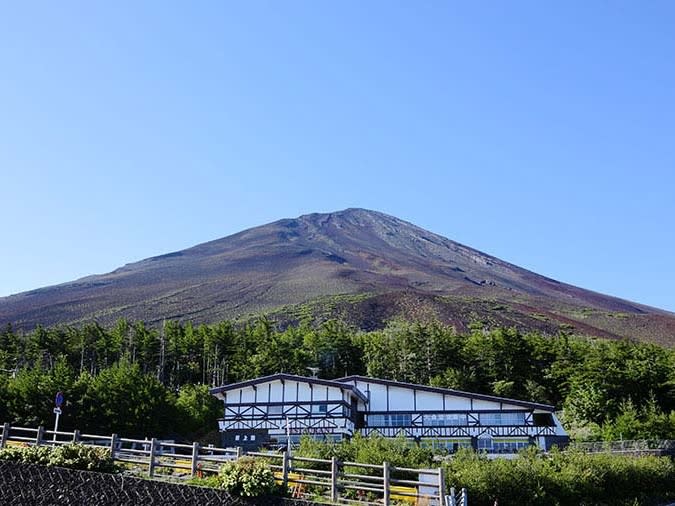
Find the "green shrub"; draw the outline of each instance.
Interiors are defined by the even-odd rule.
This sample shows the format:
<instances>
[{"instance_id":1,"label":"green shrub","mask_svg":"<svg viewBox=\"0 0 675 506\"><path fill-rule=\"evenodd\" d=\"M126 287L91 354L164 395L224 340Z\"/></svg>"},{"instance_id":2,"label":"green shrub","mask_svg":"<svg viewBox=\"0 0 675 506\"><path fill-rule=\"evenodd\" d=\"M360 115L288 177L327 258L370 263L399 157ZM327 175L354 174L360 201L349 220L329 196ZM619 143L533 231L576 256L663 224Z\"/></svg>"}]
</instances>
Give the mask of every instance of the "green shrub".
<instances>
[{"instance_id":1,"label":"green shrub","mask_svg":"<svg viewBox=\"0 0 675 506\"><path fill-rule=\"evenodd\" d=\"M106 449L78 444L69 444L57 447L43 446L34 446L22 448L11 447L0 450L0 460L6 460L18 462L61 467L73 469L113 473L118 471L118 467L114 463Z\"/></svg>"},{"instance_id":2,"label":"green shrub","mask_svg":"<svg viewBox=\"0 0 675 506\"><path fill-rule=\"evenodd\" d=\"M0 460L7 460L16 462L45 465L49 465L49 460L52 448L44 446L31 446L29 447L12 447L4 448L0 453Z\"/></svg>"},{"instance_id":3,"label":"green shrub","mask_svg":"<svg viewBox=\"0 0 675 506\"><path fill-rule=\"evenodd\" d=\"M235 495L247 497L254 497L274 494L278 489L275 481L273 472L267 463L252 458L244 457L235 461L229 462L220 467L219 474L222 488Z\"/></svg>"},{"instance_id":4,"label":"green shrub","mask_svg":"<svg viewBox=\"0 0 675 506\"><path fill-rule=\"evenodd\" d=\"M77 444L70 444L54 448L49 459L49 465L82 470L112 473L118 470L107 449Z\"/></svg>"},{"instance_id":5,"label":"green shrub","mask_svg":"<svg viewBox=\"0 0 675 506\"><path fill-rule=\"evenodd\" d=\"M419 468L425 468L432 467L433 453L431 449L422 447L401 435L395 438L387 438L376 435L362 437L357 434L348 443L354 448L352 461L373 464L381 464L386 461L392 466L396 467Z\"/></svg>"},{"instance_id":6,"label":"green shrub","mask_svg":"<svg viewBox=\"0 0 675 506\"><path fill-rule=\"evenodd\" d=\"M306 435L302 435L298 448L292 451L294 456L329 460L334 456L340 461L353 461L355 457L354 452L356 448L347 441L336 442L329 440L322 440ZM303 462L303 467L312 468L310 462Z\"/></svg>"},{"instance_id":7,"label":"green shrub","mask_svg":"<svg viewBox=\"0 0 675 506\"><path fill-rule=\"evenodd\" d=\"M670 458L649 456L640 457L605 454L587 454L579 452L552 452L548 455L541 455L536 450L528 449L512 460L502 459L490 460L486 457L470 451L461 451L452 459L445 463L447 481L450 486L467 487L472 506L493 506L496 500L500 506L569 506L642 505L657 504L675 497L675 464Z\"/></svg>"},{"instance_id":8,"label":"green shrub","mask_svg":"<svg viewBox=\"0 0 675 506\"><path fill-rule=\"evenodd\" d=\"M0 461L21 461L23 453L21 448L11 447L7 447L0 450Z\"/></svg>"},{"instance_id":9,"label":"green shrub","mask_svg":"<svg viewBox=\"0 0 675 506\"><path fill-rule=\"evenodd\" d=\"M189 479L188 482L191 485L214 488L222 488L222 481L219 476L211 475L213 476L194 477Z\"/></svg>"}]
</instances>

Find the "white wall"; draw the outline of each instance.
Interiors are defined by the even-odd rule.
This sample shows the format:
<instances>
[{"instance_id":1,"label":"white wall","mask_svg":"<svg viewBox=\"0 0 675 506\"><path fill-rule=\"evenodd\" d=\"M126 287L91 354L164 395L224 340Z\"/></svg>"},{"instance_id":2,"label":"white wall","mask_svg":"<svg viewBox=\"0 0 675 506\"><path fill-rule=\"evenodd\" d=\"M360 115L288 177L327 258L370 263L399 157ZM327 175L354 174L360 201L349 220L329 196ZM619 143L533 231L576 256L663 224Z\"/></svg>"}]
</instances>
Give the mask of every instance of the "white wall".
<instances>
[{"instance_id":1,"label":"white wall","mask_svg":"<svg viewBox=\"0 0 675 506\"><path fill-rule=\"evenodd\" d=\"M241 393L241 402L250 403L255 402L255 392L252 386L248 386L240 389ZM238 403L239 401L239 396L235 394L232 398L229 398L228 394L228 401ZM237 391L232 391L235 392Z\"/></svg>"},{"instance_id":2,"label":"white wall","mask_svg":"<svg viewBox=\"0 0 675 506\"><path fill-rule=\"evenodd\" d=\"M418 390L416 394L416 402L417 410L427 411L431 410L442 411L443 409L443 394Z\"/></svg>"},{"instance_id":3,"label":"white wall","mask_svg":"<svg viewBox=\"0 0 675 506\"><path fill-rule=\"evenodd\" d=\"M390 386L388 389L389 401L389 411L409 411L414 410L414 392L412 389L408 389Z\"/></svg>"},{"instance_id":4,"label":"white wall","mask_svg":"<svg viewBox=\"0 0 675 506\"><path fill-rule=\"evenodd\" d=\"M500 403L498 402L484 400L478 399L473 399L473 410L500 410ZM525 410L522 408L515 408L521 410Z\"/></svg>"},{"instance_id":5,"label":"white wall","mask_svg":"<svg viewBox=\"0 0 675 506\"><path fill-rule=\"evenodd\" d=\"M445 402L446 410L451 411L455 410L462 411L467 411L471 410L471 399L464 397L449 395L445 395Z\"/></svg>"},{"instance_id":6,"label":"white wall","mask_svg":"<svg viewBox=\"0 0 675 506\"><path fill-rule=\"evenodd\" d=\"M472 399L468 397L446 394L424 390L394 386L389 386L382 384L363 381L355 381L357 388L364 393L370 392L368 411L443 411L496 410L500 410L500 402L473 398L473 409L472 405ZM526 411L528 409L515 405L503 404L501 409L510 409ZM445 408L443 401L445 396Z\"/></svg>"},{"instance_id":7,"label":"white wall","mask_svg":"<svg viewBox=\"0 0 675 506\"><path fill-rule=\"evenodd\" d=\"M237 404L241 402L248 403L258 402L262 403L269 402L302 402L344 401L350 404L351 393L336 387L321 385L311 385L305 382L289 380L284 380L285 386L278 380L258 384L255 388L248 386L226 392L226 404Z\"/></svg>"},{"instance_id":8,"label":"white wall","mask_svg":"<svg viewBox=\"0 0 675 506\"><path fill-rule=\"evenodd\" d=\"M282 385L280 381L271 382L271 388L269 393L269 397L266 402L275 402L275 400L282 398Z\"/></svg>"},{"instance_id":9,"label":"white wall","mask_svg":"<svg viewBox=\"0 0 675 506\"><path fill-rule=\"evenodd\" d=\"M561 436L567 436L567 434L560 421L555 414L552 414L554 422L555 422L555 431L556 435Z\"/></svg>"}]
</instances>

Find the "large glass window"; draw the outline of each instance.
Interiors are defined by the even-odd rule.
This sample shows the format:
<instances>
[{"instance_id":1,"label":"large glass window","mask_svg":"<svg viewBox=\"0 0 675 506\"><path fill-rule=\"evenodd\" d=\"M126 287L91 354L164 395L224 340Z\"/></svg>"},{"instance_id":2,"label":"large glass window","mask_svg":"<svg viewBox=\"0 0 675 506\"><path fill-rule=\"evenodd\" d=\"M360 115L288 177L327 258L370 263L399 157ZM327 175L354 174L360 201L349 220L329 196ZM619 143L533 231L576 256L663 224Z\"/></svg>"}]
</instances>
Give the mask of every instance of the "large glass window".
<instances>
[{"instance_id":1,"label":"large glass window","mask_svg":"<svg viewBox=\"0 0 675 506\"><path fill-rule=\"evenodd\" d=\"M516 453L520 450L529 446L530 444L529 439L494 439L493 448L493 453Z\"/></svg>"},{"instance_id":2,"label":"large glass window","mask_svg":"<svg viewBox=\"0 0 675 506\"><path fill-rule=\"evenodd\" d=\"M491 452L493 449L493 439L490 437L486 437L484 438L479 438L477 442L478 450L481 451Z\"/></svg>"},{"instance_id":3,"label":"large glass window","mask_svg":"<svg viewBox=\"0 0 675 506\"><path fill-rule=\"evenodd\" d=\"M555 426L555 421L554 423L553 417L551 413L533 413L533 419L534 425L540 427L551 427Z\"/></svg>"},{"instance_id":4,"label":"large glass window","mask_svg":"<svg viewBox=\"0 0 675 506\"><path fill-rule=\"evenodd\" d=\"M429 448L446 450L451 453L457 452L460 448L472 448L471 438L441 438L433 439L423 438L420 442L420 446Z\"/></svg>"},{"instance_id":5,"label":"large glass window","mask_svg":"<svg viewBox=\"0 0 675 506\"><path fill-rule=\"evenodd\" d=\"M463 426L467 425L467 415L459 413L435 413L431 414L424 414L422 419L424 426Z\"/></svg>"},{"instance_id":6,"label":"large glass window","mask_svg":"<svg viewBox=\"0 0 675 506\"><path fill-rule=\"evenodd\" d=\"M525 412L518 412L510 413L480 413L479 417L481 425L492 426L510 426L525 425Z\"/></svg>"},{"instance_id":7,"label":"large glass window","mask_svg":"<svg viewBox=\"0 0 675 506\"><path fill-rule=\"evenodd\" d=\"M343 434L313 434L312 437L313 439L330 441L337 442L341 441L343 438ZM288 442L288 436L284 434L280 435L274 436L274 441L280 446L285 446ZM303 435L299 434L290 435L291 444L295 446L299 443Z\"/></svg>"},{"instance_id":8,"label":"large glass window","mask_svg":"<svg viewBox=\"0 0 675 506\"><path fill-rule=\"evenodd\" d=\"M325 415L327 412L328 405L326 403L323 403L319 404L313 405L312 410L313 413Z\"/></svg>"},{"instance_id":9,"label":"large glass window","mask_svg":"<svg viewBox=\"0 0 675 506\"><path fill-rule=\"evenodd\" d=\"M277 435L279 436L275 436L277 443L281 444L286 445L288 441L288 437L285 435ZM295 445L299 443L302 436L298 434L294 434L290 436L291 444Z\"/></svg>"},{"instance_id":10,"label":"large glass window","mask_svg":"<svg viewBox=\"0 0 675 506\"><path fill-rule=\"evenodd\" d=\"M390 414L374 415L368 415L367 419L369 427L404 427L412 425L412 414L395 413Z\"/></svg>"},{"instance_id":11,"label":"large glass window","mask_svg":"<svg viewBox=\"0 0 675 506\"><path fill-rule=\"evenodd\" d=\"M282 414L282 406L280 405L270 405L269 407L268 405L267 413L270 415L278 415Z\"/></svg>"}]
</instances>

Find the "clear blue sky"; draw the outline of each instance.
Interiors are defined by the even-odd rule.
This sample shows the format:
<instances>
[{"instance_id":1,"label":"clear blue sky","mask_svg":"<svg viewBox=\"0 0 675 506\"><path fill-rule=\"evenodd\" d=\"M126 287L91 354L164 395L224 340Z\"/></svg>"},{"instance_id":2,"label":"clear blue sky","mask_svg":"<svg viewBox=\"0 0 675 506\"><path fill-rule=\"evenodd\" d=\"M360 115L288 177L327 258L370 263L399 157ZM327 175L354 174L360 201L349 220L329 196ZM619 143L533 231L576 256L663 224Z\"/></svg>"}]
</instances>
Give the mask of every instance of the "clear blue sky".
<instances>
[{"instance_id":1,"label":"clear blue sky","mask_svg":"<svg viewBox=\"0 0 675 506\"><path fill-rule=\"evenodd\" d=\"M3 2L0 11L0 197L1 201L0 296L111 270L125 263L176 250L284 217L356 207L383 211L536 272L583 287L675 311L675 2L483 2L305 1L118 2Z\"/></svg>"}]
</instances>

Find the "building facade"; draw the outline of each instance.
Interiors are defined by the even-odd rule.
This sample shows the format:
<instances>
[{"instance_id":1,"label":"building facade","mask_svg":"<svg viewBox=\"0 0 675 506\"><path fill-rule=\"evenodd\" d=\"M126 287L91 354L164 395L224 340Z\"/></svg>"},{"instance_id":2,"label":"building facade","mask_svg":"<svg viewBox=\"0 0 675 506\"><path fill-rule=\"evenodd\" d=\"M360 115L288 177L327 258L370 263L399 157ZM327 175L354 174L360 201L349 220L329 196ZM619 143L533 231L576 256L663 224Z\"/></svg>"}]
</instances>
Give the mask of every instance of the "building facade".
<instances>
[{"instance_id":1,"label":"building facade","mask_svg":"<svg viewBox=\"0 0 675 506\"><path fill-rule=\"evenodd\" d=\"M210 392L224 402L224 415L219 424L223 445L251 448L285 444L288 438L295 442L303 435L338 440L351 437L358 432L364 435L377 434L387 437L403 436L424 445L443 448L454 451L461 447L470 447L490 453L512 453L525 446L534 445L546 450L555 445L564 446L569 438L554 413L554 408L548 405L498 397L360 376L352 376L330 380L284 374L276 374L244 382L214 388Z\"/></svg>"}]
</instances>

